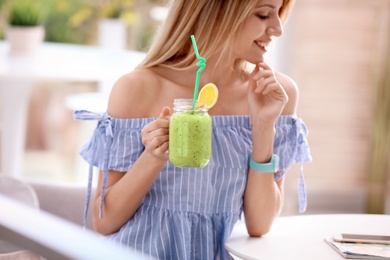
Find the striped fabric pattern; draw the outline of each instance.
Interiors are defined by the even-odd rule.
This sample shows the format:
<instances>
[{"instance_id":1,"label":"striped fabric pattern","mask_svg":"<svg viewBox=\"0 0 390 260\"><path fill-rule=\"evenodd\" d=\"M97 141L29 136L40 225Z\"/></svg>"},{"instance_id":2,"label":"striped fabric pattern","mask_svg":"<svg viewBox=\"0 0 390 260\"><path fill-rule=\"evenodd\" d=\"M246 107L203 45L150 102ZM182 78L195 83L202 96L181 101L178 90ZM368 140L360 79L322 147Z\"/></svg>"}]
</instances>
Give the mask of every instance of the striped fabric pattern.
<instances>
[{"instance_id":1,"label":"striped fabric pattern","mask_svg":"<svg viewBox=\"0 0 390 260\"><path fill-rule=\"evenodd\" d=\"M168 162L149 190L141 205L133 217L117 232L108 236L107 239L135 249L142 253L146 258L157 259L229 259L229 255L223 247L242 211L243 197L247 178L249 157L251 153L251 133L250 118L246 116L213 116L213 151L210 163L205 168L177 168ZM141 129L156 118L147 118L125 119L113 118L105 114L88 118L88 111L80 111L74 115L76 119L98 119L98 125L90 141L82 148L81 155L91 165L104 170L113 170L125 172L130 168L144 150L141 140ZM302 120L293 115L280 116L276 124L276 131L274 152L281 157L279 168L286 172L292 163L311 161L309 148L306 139L307 130Z\"/></svg>"}]
</instances>

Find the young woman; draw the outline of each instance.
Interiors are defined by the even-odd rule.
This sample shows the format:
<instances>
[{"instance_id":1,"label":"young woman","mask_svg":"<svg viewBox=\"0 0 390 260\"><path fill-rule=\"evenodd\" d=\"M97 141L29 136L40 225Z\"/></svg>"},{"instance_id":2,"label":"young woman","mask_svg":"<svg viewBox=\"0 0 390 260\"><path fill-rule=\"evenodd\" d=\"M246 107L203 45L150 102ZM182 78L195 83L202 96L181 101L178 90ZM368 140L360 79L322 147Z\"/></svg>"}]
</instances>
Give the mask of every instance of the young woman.
<instances>
[{"instance_id":1,"label":"young woman","mask_svg":"<svg viewBox=\"0 0 390 260\"><path fill-rule=\"evenodd\" d=\"M272 39L283 34L282 23L287 17L292 4L292 0L173 0L167 19L144 61L133 71L121 77L114 86L111 93L107 113L98 117L99 123L90 142L83 148L81 155L92 165L101 169L94 204L93 216L95 229L109 238L158 259L230 259L224 247L234 225L243 212L249 236L261 236L269 231L272 223L282 209L284 172L294 163L311 161L306 138L306 128L302 120L295 116L298 102L298 90L296 84L287 76L273 70L264 61L263 57ZM219 87L219 100L209 113L212 117L213 135L213 152L211 162L204 168L176 168L168 161L169 137L169 120L174 98L192 98L197 69L195 53L190 38L191 34L195 36L200 55L206 59L207 65L201 74L199 87L211 81ZM279 171L261 172L261 166L274 158L273 153L279 156ZM81 119L95 117L90 113L78 111L76 117Z\"/></svg>"}]
</instances>

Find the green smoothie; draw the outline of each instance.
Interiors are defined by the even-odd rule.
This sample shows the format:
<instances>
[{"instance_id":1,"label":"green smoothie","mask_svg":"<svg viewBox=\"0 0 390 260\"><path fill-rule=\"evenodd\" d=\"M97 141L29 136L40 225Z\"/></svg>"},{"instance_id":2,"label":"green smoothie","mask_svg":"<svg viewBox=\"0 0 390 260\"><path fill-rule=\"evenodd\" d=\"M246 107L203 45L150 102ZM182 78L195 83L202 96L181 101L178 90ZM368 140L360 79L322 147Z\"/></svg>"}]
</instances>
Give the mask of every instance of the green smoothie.
<instances>
[{"instance_id":1,"label":"green smoothie","mask_svg":"<svg viewBox=\"0 0 390 260\"><path fill-rule=\"evenodd\" d=\"M170 118L169 137L169 158L172 164L181 167L203 167L207 165L211 157L212 133L212 121L207 111L197 111L191 110L189 111L182 111L174 113Z\"/></svg>"}]
</instances>

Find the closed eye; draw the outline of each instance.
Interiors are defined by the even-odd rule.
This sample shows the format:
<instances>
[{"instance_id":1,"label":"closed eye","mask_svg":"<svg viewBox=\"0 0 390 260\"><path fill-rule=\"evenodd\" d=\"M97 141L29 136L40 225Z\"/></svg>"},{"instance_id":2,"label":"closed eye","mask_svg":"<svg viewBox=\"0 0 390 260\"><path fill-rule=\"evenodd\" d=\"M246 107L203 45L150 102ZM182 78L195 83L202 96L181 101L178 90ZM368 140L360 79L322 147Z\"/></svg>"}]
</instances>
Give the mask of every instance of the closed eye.
<instances>
[{"instance_id":1,"label":"closed eye","mask_svg":"<svg viewBox=\"0 0 390 260\"><path fill-rule=\"evenodd\" d=\"M257 15L258 18L262 20L266 20L266 19L270 18L270 15Z\"/></svg>"}]
</instances>

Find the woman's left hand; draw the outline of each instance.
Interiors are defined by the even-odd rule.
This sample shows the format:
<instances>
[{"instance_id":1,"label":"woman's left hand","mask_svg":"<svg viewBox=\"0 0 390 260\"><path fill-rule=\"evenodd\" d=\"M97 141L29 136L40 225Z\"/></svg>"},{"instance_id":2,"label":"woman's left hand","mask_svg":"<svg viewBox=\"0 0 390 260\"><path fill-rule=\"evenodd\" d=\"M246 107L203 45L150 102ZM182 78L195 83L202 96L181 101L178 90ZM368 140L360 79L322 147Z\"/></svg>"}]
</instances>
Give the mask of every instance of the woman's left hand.
<instances>
[{"instance_id":1,"label":"woman's left hand","mask_svg":"<svg viewBox=\"0 0 390 260\"><path fill-rule=\"evenodd\" d=\"M285 91L278 81L271 67L264 63L259 63L251 74L249 79L248 96L249 108L252 121L252 124L257 123L263 123L273 125L282 112L284 107L288 101L288 97Z\"/></svg>"}]
</instances>

